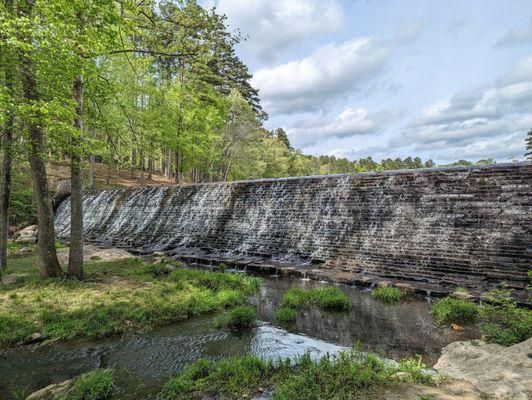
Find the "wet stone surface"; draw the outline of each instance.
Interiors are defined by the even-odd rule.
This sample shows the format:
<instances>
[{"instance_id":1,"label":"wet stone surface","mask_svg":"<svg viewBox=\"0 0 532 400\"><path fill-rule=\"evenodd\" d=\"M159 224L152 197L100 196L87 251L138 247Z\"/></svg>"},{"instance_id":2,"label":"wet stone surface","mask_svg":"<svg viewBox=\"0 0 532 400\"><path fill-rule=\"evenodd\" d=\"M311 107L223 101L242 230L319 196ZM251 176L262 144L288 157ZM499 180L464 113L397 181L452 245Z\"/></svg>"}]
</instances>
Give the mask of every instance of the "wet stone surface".
<instances>
[{"instance_id":1,"label":"wet stone surface","mask_svg":"<svg viewBox=\"0 0 532 400\"><path fill-rule=\"evenodd\" d=\"M512 288L523 291L530 263L532 213L531 206L532 163L497 164L497 165L291 178L265 180L151 187L85 193L83 198L85 238L90 242L133 249L140 253L163 251L182 257L200 256L204 262L218 263L223 260L256 258L258 266L276 264L321 270L318 276L357 282L400 281L435 292L449 292L459 285L479 292L505 281ZM57 209L55 224L58 235L67 241L69 234L70 202L68 198Z\"/></svg>"}]
</instances>

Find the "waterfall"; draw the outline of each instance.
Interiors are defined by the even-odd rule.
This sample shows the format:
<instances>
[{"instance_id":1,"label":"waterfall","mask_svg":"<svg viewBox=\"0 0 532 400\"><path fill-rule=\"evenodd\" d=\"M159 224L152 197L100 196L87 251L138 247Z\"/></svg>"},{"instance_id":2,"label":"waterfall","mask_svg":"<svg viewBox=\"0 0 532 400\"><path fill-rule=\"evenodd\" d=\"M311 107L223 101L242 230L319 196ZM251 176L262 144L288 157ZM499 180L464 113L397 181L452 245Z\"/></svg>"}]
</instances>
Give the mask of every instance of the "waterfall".
<instances>
[{"instance_id":1,"label":"waterfall","mask_svg":"<svg viewBox=\"0 0 532 400\"><path fill-rule=\"evenodd\" d=\"M250 181L176 185L86 192L83 198L85 236L87 241L150 251L166 251L175 254L210 254L214 259L237 260L242 257L254 257L272 262L326 268L353 273L370 274L402 280L477 285L487 281L514 280L516 286L525 281L530 260L528 250L531 246L531 184L532 168L530 162L484 166L337 175ZM55 225L58 236L67 241L69 236L70 200L66 199L56 211Z\"/></svg>"}]
</instances>

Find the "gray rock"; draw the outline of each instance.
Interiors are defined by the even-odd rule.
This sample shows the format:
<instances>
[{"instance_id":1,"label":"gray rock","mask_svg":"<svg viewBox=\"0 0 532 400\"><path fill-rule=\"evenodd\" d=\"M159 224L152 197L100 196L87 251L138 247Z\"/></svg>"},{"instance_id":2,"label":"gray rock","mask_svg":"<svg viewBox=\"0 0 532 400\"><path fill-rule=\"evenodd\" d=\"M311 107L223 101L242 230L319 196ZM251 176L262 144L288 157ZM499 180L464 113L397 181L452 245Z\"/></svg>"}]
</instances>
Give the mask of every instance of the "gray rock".
<instances>
[{"instance_id":1,"label":"gray rock","mask_svg":"<svg viewBox=\"0 0 532 400\"><path fill-rule=\"evenodd\" d=\"M532 337L524 342L508 347L501 346L496 344L487 344L483 342L454 342L442 349L442 355L434 367L437 371L454 379L461 379L471 382L479 391L490 395L497 399L527 400L532 397L532 359L529 355L532 348Z\"/></svg>"},{"instance_id":2,"label":"gray rock","mask_svg":"<svg viewBox=\"0 0 532 400\"><path fill-rule=\"evenodd\" d=\"M15 255L23 255L31 253L33 251L32 248L28 247L23 247L15 251Z\"/></svg>"},{"instance_id":3,"label":"gray rock","mask_svg":"<svg viewBox=\"0 0 532 400\"><path fill-rule=\"evenodd\" d=\"M40 333L36 332L35 332L27 338L26 337L25 344L32 344L41 342L45 340L45 336Z\"/></svg>"},{"instance_id":4,"label":"gray rock","mask_svg":"<svg viewBox=\"0 0 532 400\"><path fill-rule=\"evenodd\" d=\"M29 274L5 274L3 275L2 276L2 283L6 285L14 285L19 283L23 281L28 275Z\"/></svg>"},{"instance_id":5,"label":"gray rock","mask_svg":"<svg viewBox=\"0 0 532 400\"><path fill-rule=\"evenodd\" d=\"M70 379L56 384L52 384L29 395L25 400L52 400L62 395L66 395L73 389L74 385L74 380Z\"/></svg>"},{"instance_id":6,"label":"gray rock","mask_svg":"<svg viewBox=\"0 0 532 400\"><path fill-rule=\"evenodd\" d=\"M113 261L124 259L135 258L134 255L124 250L115 248L100 248L96 246L92 245L84 245L83 250L83 258L85 262L96 261L100 261L104 262ZM69 248L62 248L57 251L58 258L61 265L68 265Z\"/></svg>"},{"instance_id":7,"label":"gray rock","mask_svg":"<svg viewBox=\"0 0 532 400\"><path fill-rule=\"evenodd\" d=\"M28 243L36 243L37 241L38 227L37 225L33 225L26 227L18 231L14 234L14 242L21 243L25 242Z\"/></svg>"}]
</instances>

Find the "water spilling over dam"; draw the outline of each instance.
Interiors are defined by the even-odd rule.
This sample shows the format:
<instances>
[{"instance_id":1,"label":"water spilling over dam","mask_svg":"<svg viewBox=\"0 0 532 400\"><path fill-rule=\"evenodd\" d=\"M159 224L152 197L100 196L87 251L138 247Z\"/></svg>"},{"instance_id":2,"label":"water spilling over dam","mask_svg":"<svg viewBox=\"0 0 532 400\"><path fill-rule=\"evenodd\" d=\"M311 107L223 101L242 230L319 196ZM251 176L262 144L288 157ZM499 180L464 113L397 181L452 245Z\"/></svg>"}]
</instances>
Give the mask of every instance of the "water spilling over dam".
<instances>
[{"instance_id":1,"label":"water spilling over dam","mask_svg":"<svg viewBox=\"0 0 532 400\"><path fill-rule=\"evenodd\" d=\"M163 251L185 260L270 268L287 267L312 276L347 282L401 281L420 286L487 288L502 281L517 289L525 287L530 262L532 205L531 187L532 163L517 163L498 165L368 173L166 186L89 192L84 194L84 224L86 241L148 251ZM58 208L55 219L58 237L69 240L70 202L68 198Z\"/></svg>"}]
</instances>

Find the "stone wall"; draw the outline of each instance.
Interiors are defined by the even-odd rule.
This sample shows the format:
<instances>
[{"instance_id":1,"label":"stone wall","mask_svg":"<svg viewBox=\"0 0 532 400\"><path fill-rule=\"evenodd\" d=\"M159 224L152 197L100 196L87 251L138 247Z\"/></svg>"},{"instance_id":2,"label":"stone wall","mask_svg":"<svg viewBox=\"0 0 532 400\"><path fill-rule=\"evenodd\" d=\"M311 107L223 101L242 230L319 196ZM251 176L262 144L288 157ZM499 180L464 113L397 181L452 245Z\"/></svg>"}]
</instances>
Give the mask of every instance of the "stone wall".
<instances>
[{"instance_id":1,"label":"stone wall","mask_svg":"<svg viewBox=\"0 0 532 400\"><path fill-rule=\"evenodd\" d=\"M87 241L150 251L166 251L183 259L224 260L243 265L253 263L295 267L299 269L353 277L356 282L384 279L407 281L416 285L463 286L481 289L505 280L516 289L524 286L530 263L532 204L531 187L532 163L500 164L499 165L336 175L236 182L149 187L86 193L84 197L84 222ZM60 237L68 240L70 200L66 199L56 213L56 228Z\"/></svg>"}]
</instances>

